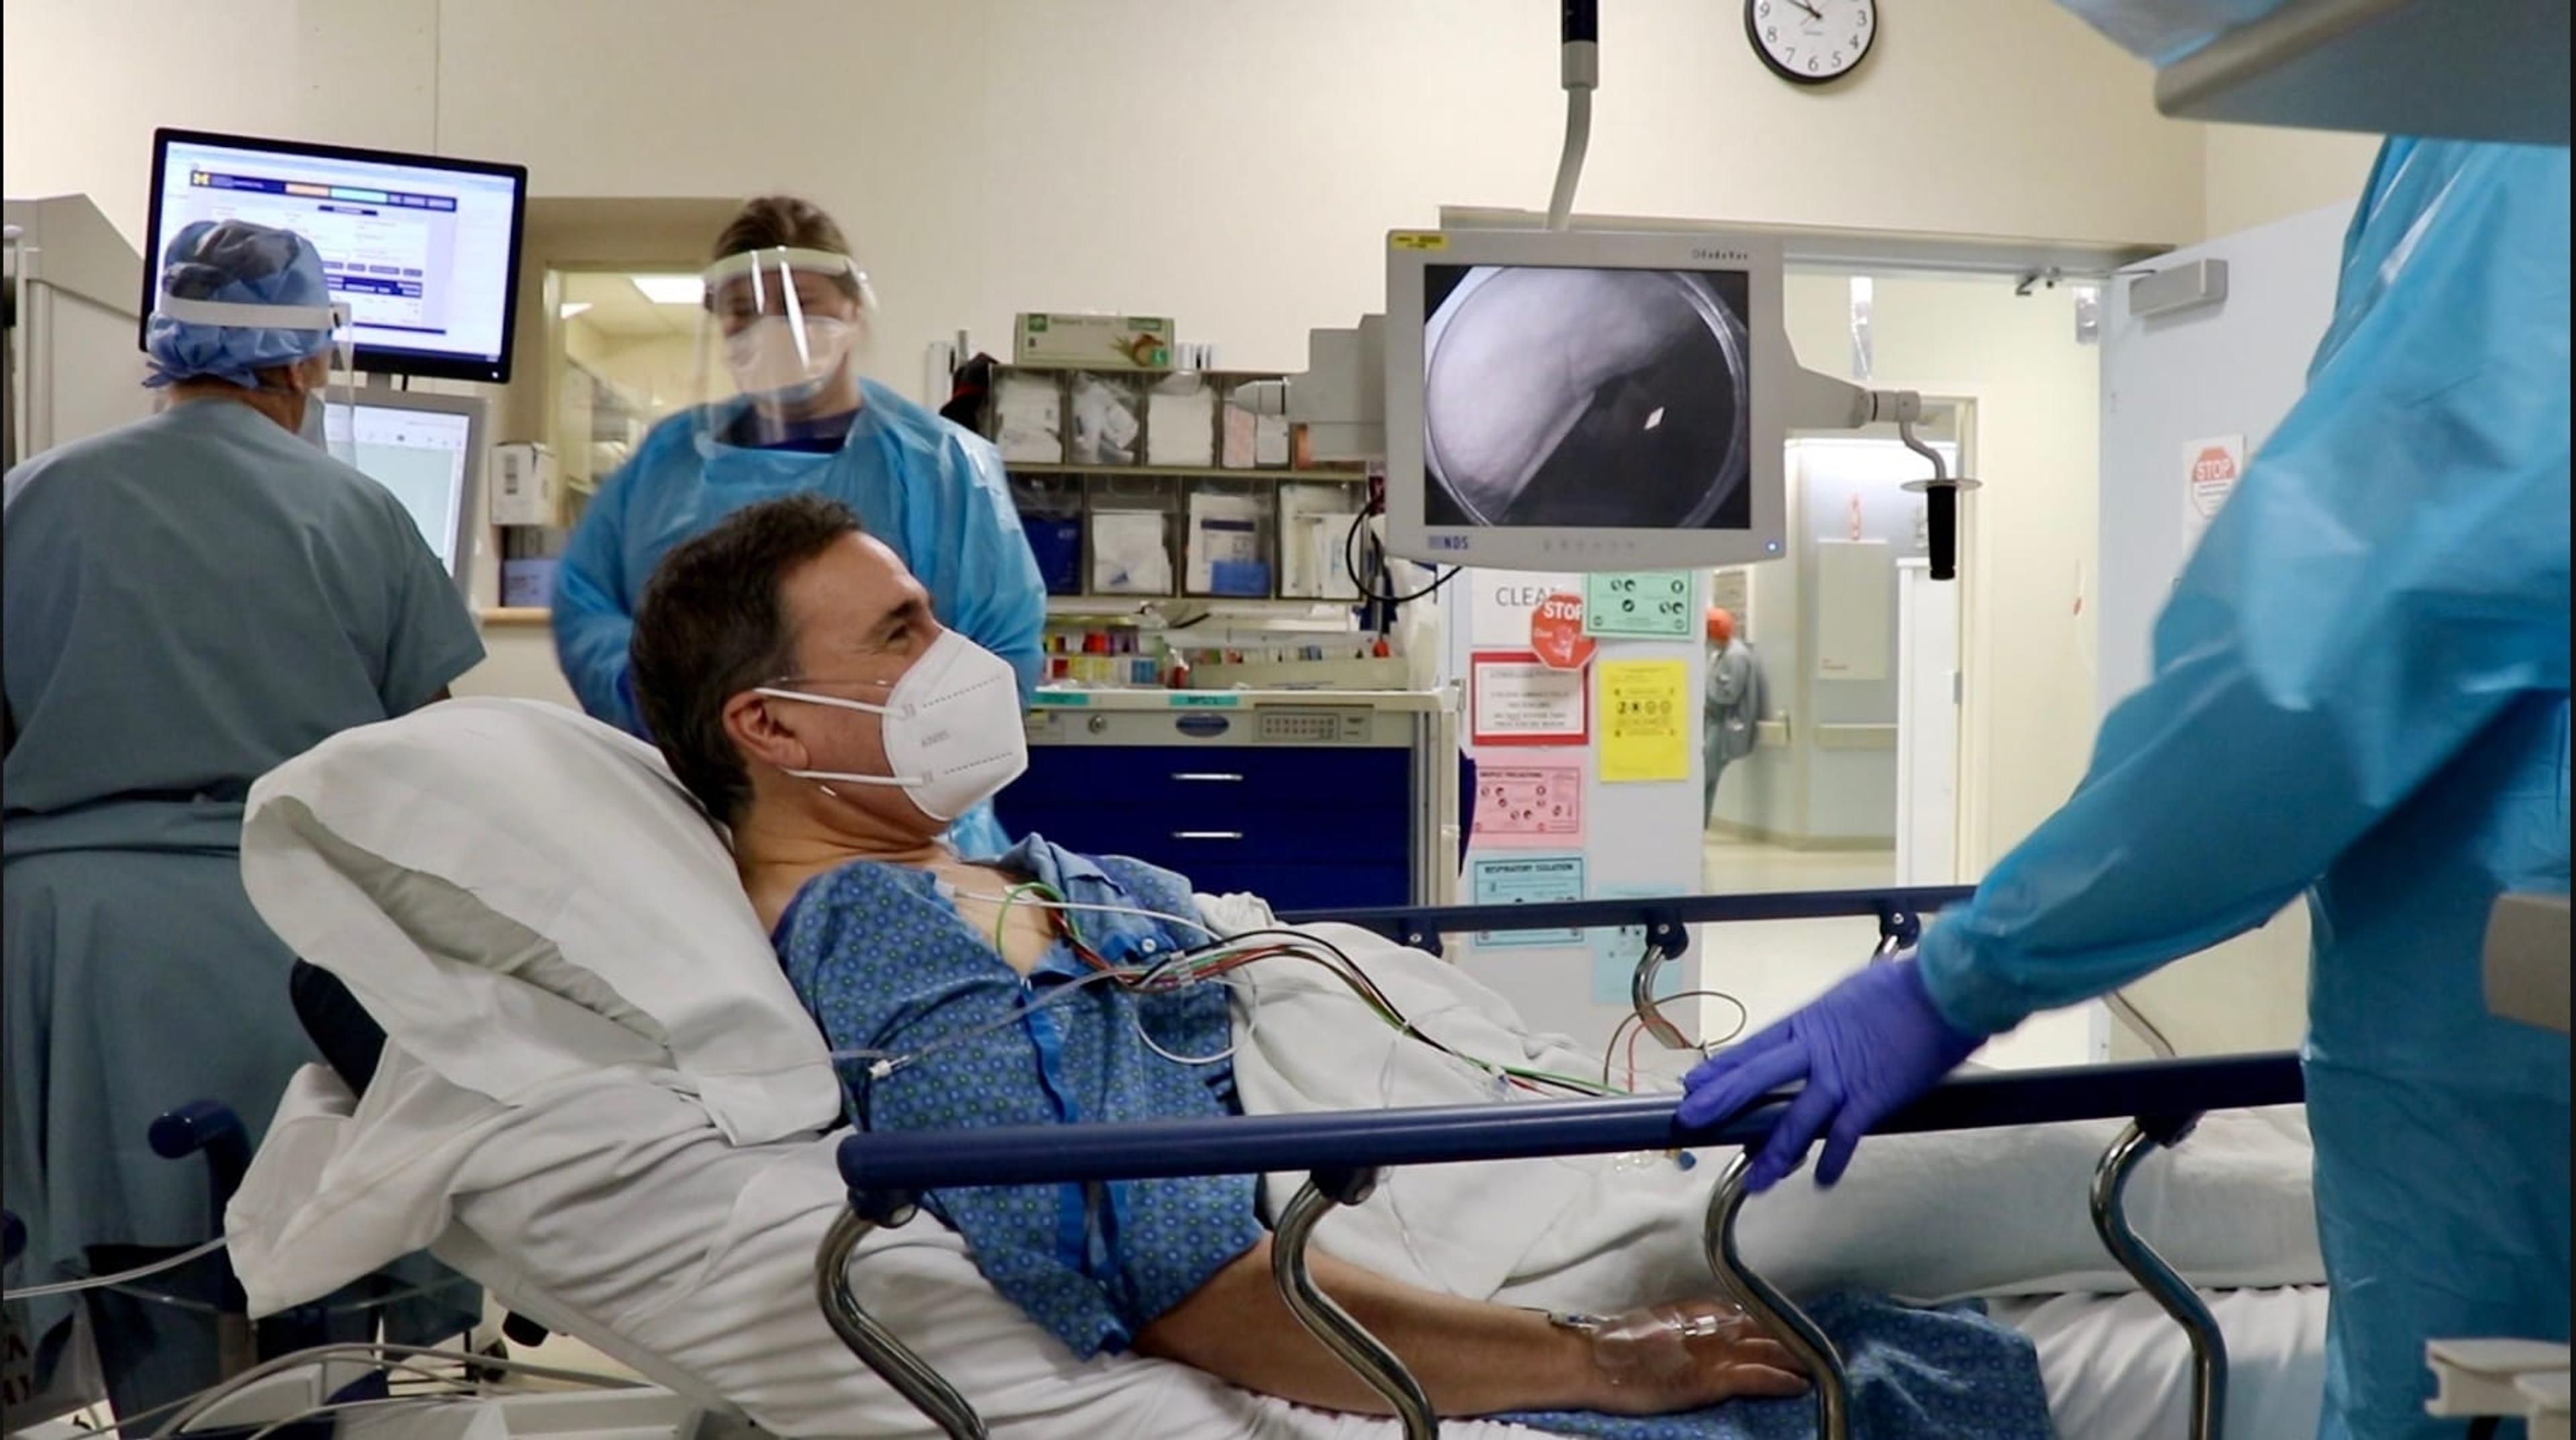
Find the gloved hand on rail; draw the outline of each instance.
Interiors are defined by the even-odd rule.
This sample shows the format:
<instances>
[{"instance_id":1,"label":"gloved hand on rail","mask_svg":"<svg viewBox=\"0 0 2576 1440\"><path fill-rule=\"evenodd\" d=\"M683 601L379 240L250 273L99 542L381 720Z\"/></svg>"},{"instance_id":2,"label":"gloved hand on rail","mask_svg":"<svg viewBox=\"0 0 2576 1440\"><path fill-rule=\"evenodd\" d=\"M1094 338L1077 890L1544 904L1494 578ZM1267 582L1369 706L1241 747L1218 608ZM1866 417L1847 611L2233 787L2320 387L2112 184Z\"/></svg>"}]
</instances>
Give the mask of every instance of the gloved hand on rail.
<instances>
[{"instance_id":1,"label":"gloved hand on rail","mask_svg":"<svg viewBox=\"0 0 2576 1440\"><path fill-rule=\"evenodd\" d=\"M1719 1121L1794 1080L1806 1082L1759 1151L1745 1182L1756 1193L1793 1174L1820 1133L1827 1139L1816 1173L1819 1185L1830 1186L1840 1178L1857 1143L1877 1122L1927 1091L1983 1044L1986 1037L1959 1030L1938 1013L1909 950L1887 963L1872 964L1787 1018L1701 1064L1687 1076L1678 1118L1691 1127Z\"/></svg>"}]
</instances>

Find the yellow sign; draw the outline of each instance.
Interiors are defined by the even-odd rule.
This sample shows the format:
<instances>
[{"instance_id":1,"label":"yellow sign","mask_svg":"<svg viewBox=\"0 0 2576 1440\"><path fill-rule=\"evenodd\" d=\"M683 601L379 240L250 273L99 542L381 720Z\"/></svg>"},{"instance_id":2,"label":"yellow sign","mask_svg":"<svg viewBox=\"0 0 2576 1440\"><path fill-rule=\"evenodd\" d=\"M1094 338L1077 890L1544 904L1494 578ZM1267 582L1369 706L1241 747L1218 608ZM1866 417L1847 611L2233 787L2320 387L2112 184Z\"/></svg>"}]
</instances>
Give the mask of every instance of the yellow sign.
<instances>
[{"instance_id":1,"label":"yellow sign","mask_svg":"<svg viewBox=\"0 0 2576 1440\"><path fill-rule=\"evenodd\" d=\"M1389 238L1390 247L1396 249L1426 251L1446 250L1447 236L1438 232L1392 232Z\"/></svg>"},{"instance_id":2,"label":"yellow sign","mask_svg":"<svg viewBox=\"0 0 2576 1440\"><path fill-rule=\"evenodd\" d=\"M1689 779L1691 717L1687 660L1634 660L1596 662L1599 690L1597 727L1600 779L1606 783L1680 781Z\"/></svg>"}]
</instances>

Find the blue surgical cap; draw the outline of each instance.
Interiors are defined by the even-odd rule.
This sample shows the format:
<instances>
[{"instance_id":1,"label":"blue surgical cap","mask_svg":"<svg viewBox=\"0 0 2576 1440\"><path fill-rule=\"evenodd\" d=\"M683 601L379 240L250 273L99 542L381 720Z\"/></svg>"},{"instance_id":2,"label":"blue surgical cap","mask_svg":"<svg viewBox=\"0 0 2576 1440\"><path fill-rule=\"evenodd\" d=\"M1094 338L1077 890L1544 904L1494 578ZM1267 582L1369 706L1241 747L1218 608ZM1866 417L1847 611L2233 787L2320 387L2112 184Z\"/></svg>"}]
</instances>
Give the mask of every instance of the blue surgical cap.
<instances>
[{"instance_id":1,"label":"blue surgical cap","mask_svg":"<svg viewBox=\"0 0 2576 1440\"><path fill-rule=\"evenodd\" d=\"M165 249L158 294L172 298L253 306L328 307L331 297L319 253L308 240L293 231L239 220L200 220L185 226ZM328 349L333 335L328 328L219 325L177 320L161 312L158 303L145 332L152 373L146 385L160 386L184 379L216 378L259 389L258 369L296 363Z\"/></svg>"}]
</instances>

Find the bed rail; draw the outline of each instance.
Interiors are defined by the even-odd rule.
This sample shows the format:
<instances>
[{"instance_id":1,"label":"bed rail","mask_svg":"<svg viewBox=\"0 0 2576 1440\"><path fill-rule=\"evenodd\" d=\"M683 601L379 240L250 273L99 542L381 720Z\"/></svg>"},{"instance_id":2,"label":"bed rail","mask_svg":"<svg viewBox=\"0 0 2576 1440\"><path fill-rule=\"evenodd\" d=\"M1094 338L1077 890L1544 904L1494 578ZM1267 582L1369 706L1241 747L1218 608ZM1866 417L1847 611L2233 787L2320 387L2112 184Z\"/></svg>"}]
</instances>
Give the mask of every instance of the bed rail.
<instances>
[{"instance_id":1,"label":"bed rail","mask_svg":"<svg viewBox=\"0 0 2576 1440\"><path fill-rule=\"evenodd\" d=\"M1279 916L1285 924L1344 923L1367 929L1397 943L1438 955L1445 935L1512 930L1643 927L1648 945L1667 960L1681 957L1689 947L1689 925L1774 920L1873 916L1879 919L1883 941L1910 946L1919 936L1922 917L1972 897L1974 886L1955 885L1798 892L1780 892L1543 902L1503 905L1431 907L1409 906L1295 912Z\"/></svg>"},{"instance_id":2,"label":"bed rail","mask_svg":"<svg viewBox=\"0 0 2576 1440\"><path fill-rule=\"evenodd\" d=\"M986 1433L965 1399L863 1312L848 1288L847 1262L868 1229L909 1220L921 1194L934 1189L1305 1171L1311 1176L1290 1209L1307 1223L1275 1237L1279 1278L1301 1320L1389 1401L1411 1440L1432 1436L1430 1409L1398 1360L1347 1317L1299 1306L1292 1286L1319 1297L1305 1273L1304 1234L1331 1205L1364 1198L1378 1168L1394 1166L1752 1144L1767 1136L1789 1099L1778 1094L1712 1126L1684 1127L1668 1094L1600 1099L957 1131L850 1135L840 1146L839 1163L853 1206L818 1259L826 1317L856 1354L958 1440ZM2096 1224L2116 1258L2190 1331L2195 1355L2195 1437L2218 1440L2224 1385L2224 1347L2196 1297L2127 1225L2118 1208L2127 1175L2153 1145L2174 1143L2206 1110L2294 1103L2305 1093L2296 1055L2282 1053L1972 1074L1953 1078L1876 1127L1873 1133L1920 1133L2112 1118L2135 1120L2105 1159L2092 1196ZM1711 1198L1706 1243L1713 1269L1731 1293L1813 1368L1822 1436L1840 1440L1848 1434L1845 1376L1831 1342L1794 1304L1744 1269L1733 1250L1733 1223L1745 1200L1740 1153Z\"/></svg>"}]
</instances>

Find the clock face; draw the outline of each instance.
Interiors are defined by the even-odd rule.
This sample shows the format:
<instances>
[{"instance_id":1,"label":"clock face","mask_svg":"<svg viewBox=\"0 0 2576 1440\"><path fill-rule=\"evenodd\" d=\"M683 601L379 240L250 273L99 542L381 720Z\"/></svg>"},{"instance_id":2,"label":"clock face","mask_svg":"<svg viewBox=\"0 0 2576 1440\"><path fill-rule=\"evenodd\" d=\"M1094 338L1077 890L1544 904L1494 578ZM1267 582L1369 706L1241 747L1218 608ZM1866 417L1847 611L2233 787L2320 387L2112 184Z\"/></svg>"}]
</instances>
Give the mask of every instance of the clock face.
<instances>
[{"instance_id":1,"label":"clock face","mask_svg":"<svg viewBox=\"0 0 2576 1440\"><path fill-rule=\"evenodd\" d=\"M1822 84L1849 74L1867 53L1876 35L1876 0L1746 0L1747 35L1766 65L1783 78L1800 84Z\"/></svg>"}]
</instances>

